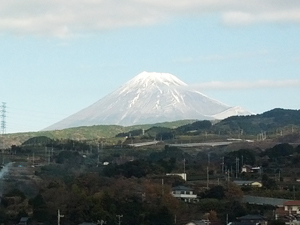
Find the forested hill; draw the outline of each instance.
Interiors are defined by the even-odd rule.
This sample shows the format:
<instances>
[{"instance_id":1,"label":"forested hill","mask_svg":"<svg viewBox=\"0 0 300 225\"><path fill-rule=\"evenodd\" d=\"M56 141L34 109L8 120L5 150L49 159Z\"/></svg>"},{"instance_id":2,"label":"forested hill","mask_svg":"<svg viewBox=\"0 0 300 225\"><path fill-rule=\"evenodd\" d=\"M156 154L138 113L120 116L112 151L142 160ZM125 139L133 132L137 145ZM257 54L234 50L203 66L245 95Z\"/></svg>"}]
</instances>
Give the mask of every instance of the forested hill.
<instances>
[{"instance_id":1,"label":"forested hill","mask_svg":"<svg viewBox=\"0 0 300 225\"><path fill-rule=\"evenodd\" d=\"M242 130L248 134L256 134L263 131L268 132L280 132L281 129L293 129L293 124L295 129L300 126L300 110L296 110L284 109L277 108L272 110L265 112L261 114L246 116L235 116L225 119L214 125L212 129L216 131L229 131L233 132L235 131Z\"/></svg>"},{"instance_id":2,"label":"forested hill","mask_svg":"<svg viewBox=\"0 0 300 225\"><path fill-rule=\"evenodd\" d=\"M232 134L256 135L263 132L267 132L269 134L277 134L284 133L284 135L291 132L300 131L300 110L295 110L281 109L277 108L260 114L248 116L236 116L230 117L221 121L200 121L190 120L169 122L158 124L139 125L130 127L125 127L113 125L104 125L85 127L80 127L61 130L36 132L24 133L8 134L4 136L4 142L8 148L12 145L18 145L30 138L40 136L44 136L54 139L89 140L94 140L104 138L111 138L116 137L121 138L127 136L143 136L143 138L153 139L157 138L165 140L174 138L176 136L182 135L213 134L218 135L237 136Z\"/></svg>"},{"instance_id":3,"label":"forested hill","mask_svg":"<svg viewBox=\"0 0 300 225\"><path fill-rule=\"evenodd\" d=\"M135 130L139 129L140 130L145 129L143 130L149 129L152 127L175 128L181 126L185 124L190 124L196 120L181 120L179 121L167 122L163 123L151 124L140 125L130 126L126 127L117 125L105 125L85 126L65 129L63 130L44 131L34 132L29 132L19 133L5 134L3 139L4 143L7 148L13 145L19 145L31 138L35 137L44 136L53 139L60 139L83 140L92 140L105 138L105 139L113 137L119 133L123 133L131 130Z\"/></svg>"},{"instance_id":4,"label":"forested hill","mask_svg":"<svg viewBox=\"0 0 300 225\"><path fill-rule=\"evenodd\" d=\"M220 135L233 136L237 137L238 134L243 135L250 135L255 136L262 133L270 135L270 134L279 135L293 133L300 131L300 110L274 109L261 114L246 116L236 116L230 117L221 121L207 121L209 120L191 122L191 123L180 126L176 128L158 127L154 126L144 132L144 135L154 138L165 139L171 139L176 136L185 135L204 135L212 134L220 136ZM135 136L142 136L142 129L138 130L131 130L125 133L119 133L116 137Z\"/></svg>"}]
</instances>

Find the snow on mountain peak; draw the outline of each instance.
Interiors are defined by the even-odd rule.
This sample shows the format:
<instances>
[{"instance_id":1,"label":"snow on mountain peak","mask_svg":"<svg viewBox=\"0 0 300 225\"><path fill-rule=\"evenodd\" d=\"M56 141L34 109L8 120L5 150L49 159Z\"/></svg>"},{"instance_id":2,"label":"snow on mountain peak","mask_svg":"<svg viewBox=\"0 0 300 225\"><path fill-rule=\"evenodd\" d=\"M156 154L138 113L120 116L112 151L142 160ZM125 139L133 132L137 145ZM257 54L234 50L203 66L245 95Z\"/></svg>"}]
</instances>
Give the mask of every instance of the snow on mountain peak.
<instances>
[{"instance_id":1,"label":"snow on mountain peak","mask_svg":"<svg viewBox=\"0 0 300 225\"><path fill-rule=\"evenodd\" d=\"M125 85L128 84L136 86L136 85L146 87L150 85L155 85L164 84L170 86L170 85L181 86L187 86L187 84L182 81L175 76L171 74L167 73L149 72L144 71L133 78L126 83Z\"/></svg>"}]
</instances>

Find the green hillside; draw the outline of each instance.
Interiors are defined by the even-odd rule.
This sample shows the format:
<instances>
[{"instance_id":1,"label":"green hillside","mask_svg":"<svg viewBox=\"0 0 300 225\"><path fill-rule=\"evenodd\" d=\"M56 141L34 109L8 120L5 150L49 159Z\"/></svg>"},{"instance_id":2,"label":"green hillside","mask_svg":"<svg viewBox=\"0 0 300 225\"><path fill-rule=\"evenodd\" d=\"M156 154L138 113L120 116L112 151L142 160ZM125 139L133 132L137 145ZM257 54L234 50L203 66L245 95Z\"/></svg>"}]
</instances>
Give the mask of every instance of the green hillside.
<instances>
[{"instance_id":1,"label":"green hillside","mask_svg":"<svg viewBox=\"0 0 300 225\"><path fill-rule=\"evenodd\" d=\"M181 136L190 136L201 135L207 137L210 135L213 137L224 135L224 137L239 137L240 135L256 138L256 135L262 134L266 134L270 137L275 137L289 134L300 130L300 110L277 109L277 108L257 115L245 116L236 116L230 117L221 121L205 121L185 120L170 122L132 126L104 125L78 127L61 130L20 133L8 134L4 135L3 140L6 147L10 147L12 145L19 145L32 137L43 136L53 139L66 139L76 140L95 141L103 139L112 143L115 143L123 139L127 136L141 136L143 129L145 134L144 138L169 139Z\"/></svg>"},{"instance_id":2,"label":"green hillside","mask_svg":"<svg viewBox=\"0 0 300 225\"><path fill-rule=\"evenodd\" d=\"M234 133L243 131L244 134L250 134L254 135L258 134L262 132L266 132L274 134L279 134L280 132L294 129L297 130L300 126L300 110L293 110L276 108L272 110L265 112L261 114L248 116L236 116L230 117L221 121L213 126L213 131L217 132L230 133Z\"/></svg>"},{"instance_id":3,"label":"green hillside","mask_svg":"<svg viewBox=\"0 0 300 225\"><path fill-rule=\"evenodd\" d=\"M196 120L179 120L181 121L168 122L153 124L140 125L130 126L125 127L116 125L103 125L87 126L72 128L65 129L61 130L47 131L32 132L16 133L8 134L4 135L3 139L6 147L10 147L12 145L19 145L29 139L33 137L43 136L48 137L52 139L61 139L84 140L94 140L106 138L114 138L117 134L122 133L128 132L132 130L144 129L146 130L152 127L157 127L176 128L183 125L194 122Z\"/></svg>"}]
</instances>

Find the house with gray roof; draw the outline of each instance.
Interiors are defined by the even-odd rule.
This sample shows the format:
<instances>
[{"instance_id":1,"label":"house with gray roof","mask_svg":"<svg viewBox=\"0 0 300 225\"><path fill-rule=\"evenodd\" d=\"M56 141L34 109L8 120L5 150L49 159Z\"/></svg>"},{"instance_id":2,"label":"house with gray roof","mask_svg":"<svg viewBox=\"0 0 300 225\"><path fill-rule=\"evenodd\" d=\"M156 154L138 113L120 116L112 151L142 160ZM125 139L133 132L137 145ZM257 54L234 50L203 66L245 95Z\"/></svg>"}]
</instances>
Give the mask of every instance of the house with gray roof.
<instances>
[{"instance_id":1,"label":"house with gray roof","mask_svg":"<svg viewBox=\"0 0 300 225\"><path fill-rule=\"evenodd\" d=\"M177 186L172 188L172 195L176 198L180 199L186 202L196 202L197 200L197 195L192 192L194 191L190 188L185 186Z\"/></svg>"}]
</instances>

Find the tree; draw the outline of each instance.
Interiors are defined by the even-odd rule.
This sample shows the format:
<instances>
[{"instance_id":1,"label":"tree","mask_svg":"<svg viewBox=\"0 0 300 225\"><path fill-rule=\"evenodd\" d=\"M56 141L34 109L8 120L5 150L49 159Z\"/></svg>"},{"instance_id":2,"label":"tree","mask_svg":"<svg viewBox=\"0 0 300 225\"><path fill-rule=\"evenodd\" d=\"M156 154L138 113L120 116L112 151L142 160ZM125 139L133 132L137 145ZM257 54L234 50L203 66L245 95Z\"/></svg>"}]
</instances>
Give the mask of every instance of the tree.
<instances>
[{"instance_id":1,"label":"tree","mask_svg":"<svg viewBox=\"0 0 300 225\"><path fill-rule=\"evenodd\" d=\"M225 196L225 188L223 186L219 185L217 186L215 186L209 189L205 195L206 198L214 198L220 200L224 198Z\"/></svg>"},{"instance_id":2,"label":"tree","mask_svg":"<svg viewBox=\"0 0 300 225\"><path fill-rule=\"evenodd\" d=\"M112 164L105 167L103 171L105 175L110 177L120 175L128 178L133 177L141 178L149 174L161 174L163 171L162 167L159 166L152 163L148 161L142 160L136 160L134 161L125 163L120 165L116 165Z\"/></svg>"},{"instance_id":3,"label":"tree","mask_svg":"<svg viewBox=\"0 0 300 225\"><path fill-rule=\"evenodd\" d=\"M61 151L56 158L56 162L59 164L68 164L70 166L79 167L77 166L83 163L83 158L78 152L66 151Z\"/></svg>"},{"instance_id":4,"label":"tree","mask_svg":"<svg viewBox=\"0 0 300 225\"><path fill-rule=\"evenodd\" d=\"M212 210L211 210L207 213L205 213L204 218L206 220L213 221L217 221L220 219L218 219L216 211Z\"/></svg>"},{"instance_id":5,"label":"tree","mask_svg":"<svg viewBox=\"0 0 300 225\"><path fill-rule=\"evenodd\" d=\"M285 222L281 220L272 220L268 222L268 225L285 225Z\"/></svg>"},{"instance_id":6,"label":"tree","mask_svg":"<svg viewBox=\"0 0 300 225\"><path fill-rule=\"evenodd\" d=\"M30 198L29 204L32 206L33 210L33 219L41 222L45 221L49 221L50 217L50 215L48 211L46 203L42 195L40 194L37 195L37 196L31 199Z\"/></svg>"},{"instance_id":7,"label":"tree","mask_svg":"<svg viewBox=\"0 0 300 225\"><path fill-rule=\"evenodd\" d=\"M252 151L254 150L245 149L241 149L237 151L228 152L230 153L226 154L224 159L225 161L225 163L230 169L231 165L233 167L235 167L236 158L238 158L240 161L240 165L243 166L242 164L253 165L251 166L255 165L256 161L254 152Z\"/></svg>"},{"instance_id":8,"label":"tree","mask_svg":"<svg viewBox=\"0 0 300 225\"><path fill-rule=\"evenodd\" d=\"M241 201L241 200L243 196L243 192L239 186L231 182L229 182L228 185L228 187L225 193L226 198L229 200L234 201L232 200L237 201Z\"/></svg>"},{"instance_id":9,"label":"tree","mask_svg":"<svg viewBox=\"0 0 300 225\"><path fill-rule=\"evenodd\" d=\"M265 150L265 152L261 155L263 156L267 155L268 156L272 159L274 159L280 157L285 157L290 155L293 154L294 150L293 146L287 143L284 143L276 145L273 147Z\"/></svg>"},{"instance_id":10,"label":"tree","mask_svg":"<svg viewBox=\"0 0 300 225\"><path fill-rule=\"evenodd\" d=\"M271 178L268 178L270 177L266 174L263 174L262 179L262 184L263 188L268 189L274 190L278 188L275 180Z\"/></svg>"}]
</instances>

